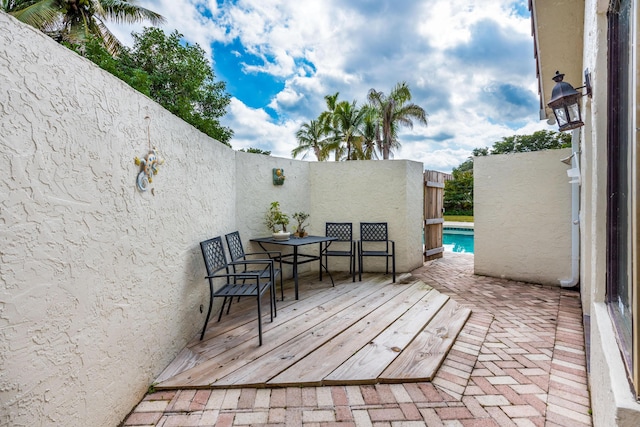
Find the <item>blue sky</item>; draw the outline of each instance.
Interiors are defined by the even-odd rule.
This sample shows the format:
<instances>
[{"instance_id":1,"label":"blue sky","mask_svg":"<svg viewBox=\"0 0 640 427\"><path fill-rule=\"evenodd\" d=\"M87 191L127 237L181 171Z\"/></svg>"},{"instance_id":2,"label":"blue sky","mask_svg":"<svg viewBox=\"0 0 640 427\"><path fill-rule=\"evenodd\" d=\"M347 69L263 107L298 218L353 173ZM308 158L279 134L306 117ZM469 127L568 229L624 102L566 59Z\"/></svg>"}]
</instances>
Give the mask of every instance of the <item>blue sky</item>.
<instances>
[{"instance_id":1,"label":"blue sky","mask_svg":"<svg viewBox=\"0 0 640 427\"><path fill-rule=\"evenodd\" d=\"M222 122L236 132L230 144L236 149L254 147L272 151L272 155L290 158L292 149L297 146L295 134L302 124L316 118L325 108L324 96L340 92L339 100L366 102L366 95L371 88L387 93L400 81L408 82L414 101L428 112L429 125L403 129L398 136L402 147L393 158L421 161L425 168L448 172L466 159L474 148L489 146L506 136L531 133L543 129L554 130L540 119L530 19L526 0L221 0L139 0L138 4L160 13L167 18L166 33L177 29L189 43L197 43L210 55L216 78L225 81L232 101ZM131 44L130 31L139 31L142 26L110 26L124 44ZM316 160L311 152L305 160Z\"/></svg>"}]
</instances>

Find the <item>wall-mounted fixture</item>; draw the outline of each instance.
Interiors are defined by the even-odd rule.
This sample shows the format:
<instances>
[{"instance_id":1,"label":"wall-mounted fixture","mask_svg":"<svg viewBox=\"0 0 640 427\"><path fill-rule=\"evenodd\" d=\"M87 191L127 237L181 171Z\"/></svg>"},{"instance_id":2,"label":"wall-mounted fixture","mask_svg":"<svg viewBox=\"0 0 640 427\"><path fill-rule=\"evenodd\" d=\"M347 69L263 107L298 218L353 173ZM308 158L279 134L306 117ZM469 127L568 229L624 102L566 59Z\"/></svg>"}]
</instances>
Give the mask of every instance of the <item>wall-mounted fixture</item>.
<instances>
[{"instance_id":1,"label":"wall-mounted fixture","mask_svg":"<svg viewBox=\"0 0 640 427\"><path fill-rule=\"evenodd\" d=\"M581 178L579 164L577 154L579 153L574 152L569 156L561 160L561 162L571 167L571 169L567 170L567 176L572 179L568 182L572 184L574 183L581 184Z\"/></svg>"},{"instance_id":2,"label":"wall-mounted fixture","mask_svg":"<svg viewBox=\"0 0 640 427\"><path fill-rule=\"evenodd\" d=\"M146 115L145 120L149 120L148 127L148 150L147 155L141 158L136 156L134 162L140 169L136 179L136 183L138 188L141 192L145 192L150 188L149 184L153 182L153 176L158 173L160 165L164 164L164 159L159 156L156 147L151 147L150 136L150 117ZM155 195L153 187L150 192Z\"/></svg>"},{"instance_id":3,"label":"wall-mounted fixture","mask_svg":"<svg viewBox=\"0 0 640 427\"><path fill-rule=\"evenodd\" d=\"M280 168L273 168L273 185L283 185L283 184L285 180L284 170Z\"/></svg>"},{"instance_id":4,"label":"wall-mounted fixture","mask_svg":"<svg viewBox=\"0 0 640 427\"><path fill-rule=\"evenodd\" d=\"M564 75L557 70L553 79L556 83L552 91L551 98L548 105L553 111L560 131L575 129L584 125L582 120L579 101L583 94L579 92L570 84L563 81ZM585 85L576 89L586 88L586 95L591 97L591 91L590 74L587 68L585 71Z\"/></svg>"}]
</instances>

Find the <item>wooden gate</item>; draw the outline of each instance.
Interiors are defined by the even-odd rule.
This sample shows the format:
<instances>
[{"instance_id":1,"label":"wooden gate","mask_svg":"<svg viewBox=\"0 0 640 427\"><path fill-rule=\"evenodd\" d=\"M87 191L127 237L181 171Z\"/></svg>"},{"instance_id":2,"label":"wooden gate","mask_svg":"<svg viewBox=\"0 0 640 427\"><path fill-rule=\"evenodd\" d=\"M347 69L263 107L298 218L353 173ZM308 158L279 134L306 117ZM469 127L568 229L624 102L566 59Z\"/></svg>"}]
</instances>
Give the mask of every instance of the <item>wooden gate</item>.
<instances>
[{"instance_id":1,"label":"wooden gate","mask_svg":"<svg viewBox=\"0 0 640 427\"><path fill-rule=\"evenodd\" d=\"M440 172L434 171L424 171L424 243L423 245L424 261L442 258L444 250L443 243L443 228L444 220L443 216L444 186L444 182L451 175Z\"/></svg>"}]
</instances>

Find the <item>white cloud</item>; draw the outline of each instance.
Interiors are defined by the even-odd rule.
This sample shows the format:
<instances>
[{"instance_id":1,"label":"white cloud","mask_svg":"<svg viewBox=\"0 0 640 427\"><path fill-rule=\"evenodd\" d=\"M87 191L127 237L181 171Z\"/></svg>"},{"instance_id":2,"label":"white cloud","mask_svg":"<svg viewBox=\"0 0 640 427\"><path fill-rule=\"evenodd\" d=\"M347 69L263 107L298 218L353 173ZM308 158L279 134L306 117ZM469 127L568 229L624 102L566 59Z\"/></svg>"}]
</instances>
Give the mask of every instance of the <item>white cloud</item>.
<instances>
[{"instance_id":1,"label":"white cloud","mask_svg":"<svg viewBox=\"0 0 640 427\"><path fill-rule=\"evenodd\" d=\"M313 0L240 0L220 3L212 0L140 0L140 4L166 16L168 21L164 28L169 32L177 28L189 42L200 44L207 52L211 52L210 43L238 40L246 52L231 52L236 55L250 53L261 60L245 64L244 72L272 76L281 82L283 89L258 109L249 108L240 99L234 99L223 122L236 132L231 142L234 148L256 147L271 150L274 155L288 157L296 145L295 134L301 123L316 117L326 106L323 97L339 91L341 100L365 102L369 88L388 92L398 81L407 81L414 95L414 101L429 112L429 127L418 125L412 130L403 130L399 137L403 147L394 157L422 161L426 168L449 171L467 158L473 148L488 146L506 136L551 128L538 120L536 83L530 22L513 11L514 0L427 0L422 2ZM265 109L277 112L280 119L274 120ZM520 9L526 9L528 0L518 0ZM208 9L208 18L203 15L204 8Z\"/></svg>"},{"instance_id":2,"label":"white cloud","mask_svg":"<svg viewBox=\"0 0 640 427\"><path fill-rule=\"evenodd\" d=\"M235 133L232 143L234 149L258 148L271 151L274 156L290 158L291 152L297 145L295 137L295 133L302 123L290 120L283 123L274 123L267 113L262 109L256 109L248 107L238 99L232 98L228 109L228 113L221 121L223 125L231 127Z\"/></svg>"}]
</instances>

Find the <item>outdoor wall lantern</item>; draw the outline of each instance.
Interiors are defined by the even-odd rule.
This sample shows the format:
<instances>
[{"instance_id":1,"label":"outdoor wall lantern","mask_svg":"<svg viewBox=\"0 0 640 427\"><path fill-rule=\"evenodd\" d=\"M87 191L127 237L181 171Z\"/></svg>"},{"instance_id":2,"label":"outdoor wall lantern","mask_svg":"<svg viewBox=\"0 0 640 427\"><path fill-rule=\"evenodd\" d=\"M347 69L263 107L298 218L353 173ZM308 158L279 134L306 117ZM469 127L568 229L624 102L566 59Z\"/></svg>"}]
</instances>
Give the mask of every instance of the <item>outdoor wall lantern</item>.
<instances>
[{"instance_id":1,"label":"outdoor wall lantern","mask_svg":"<svg viewBox=\"0 0 640 427\"><path fill-rule=\"evenodd\" d=\"M583 94L579 92L570 84L563 81L564 75L557 70L553 79L556 83L552 91L551 98L548 105L553 111L559 127L559 131L564 131L574 129L585 125L582 120L579 102ZM585 71L585 86L579 87L578 89L586 88L586 95L591 96L590 74L587 68Z\"/></svg>"}]
</instances>

